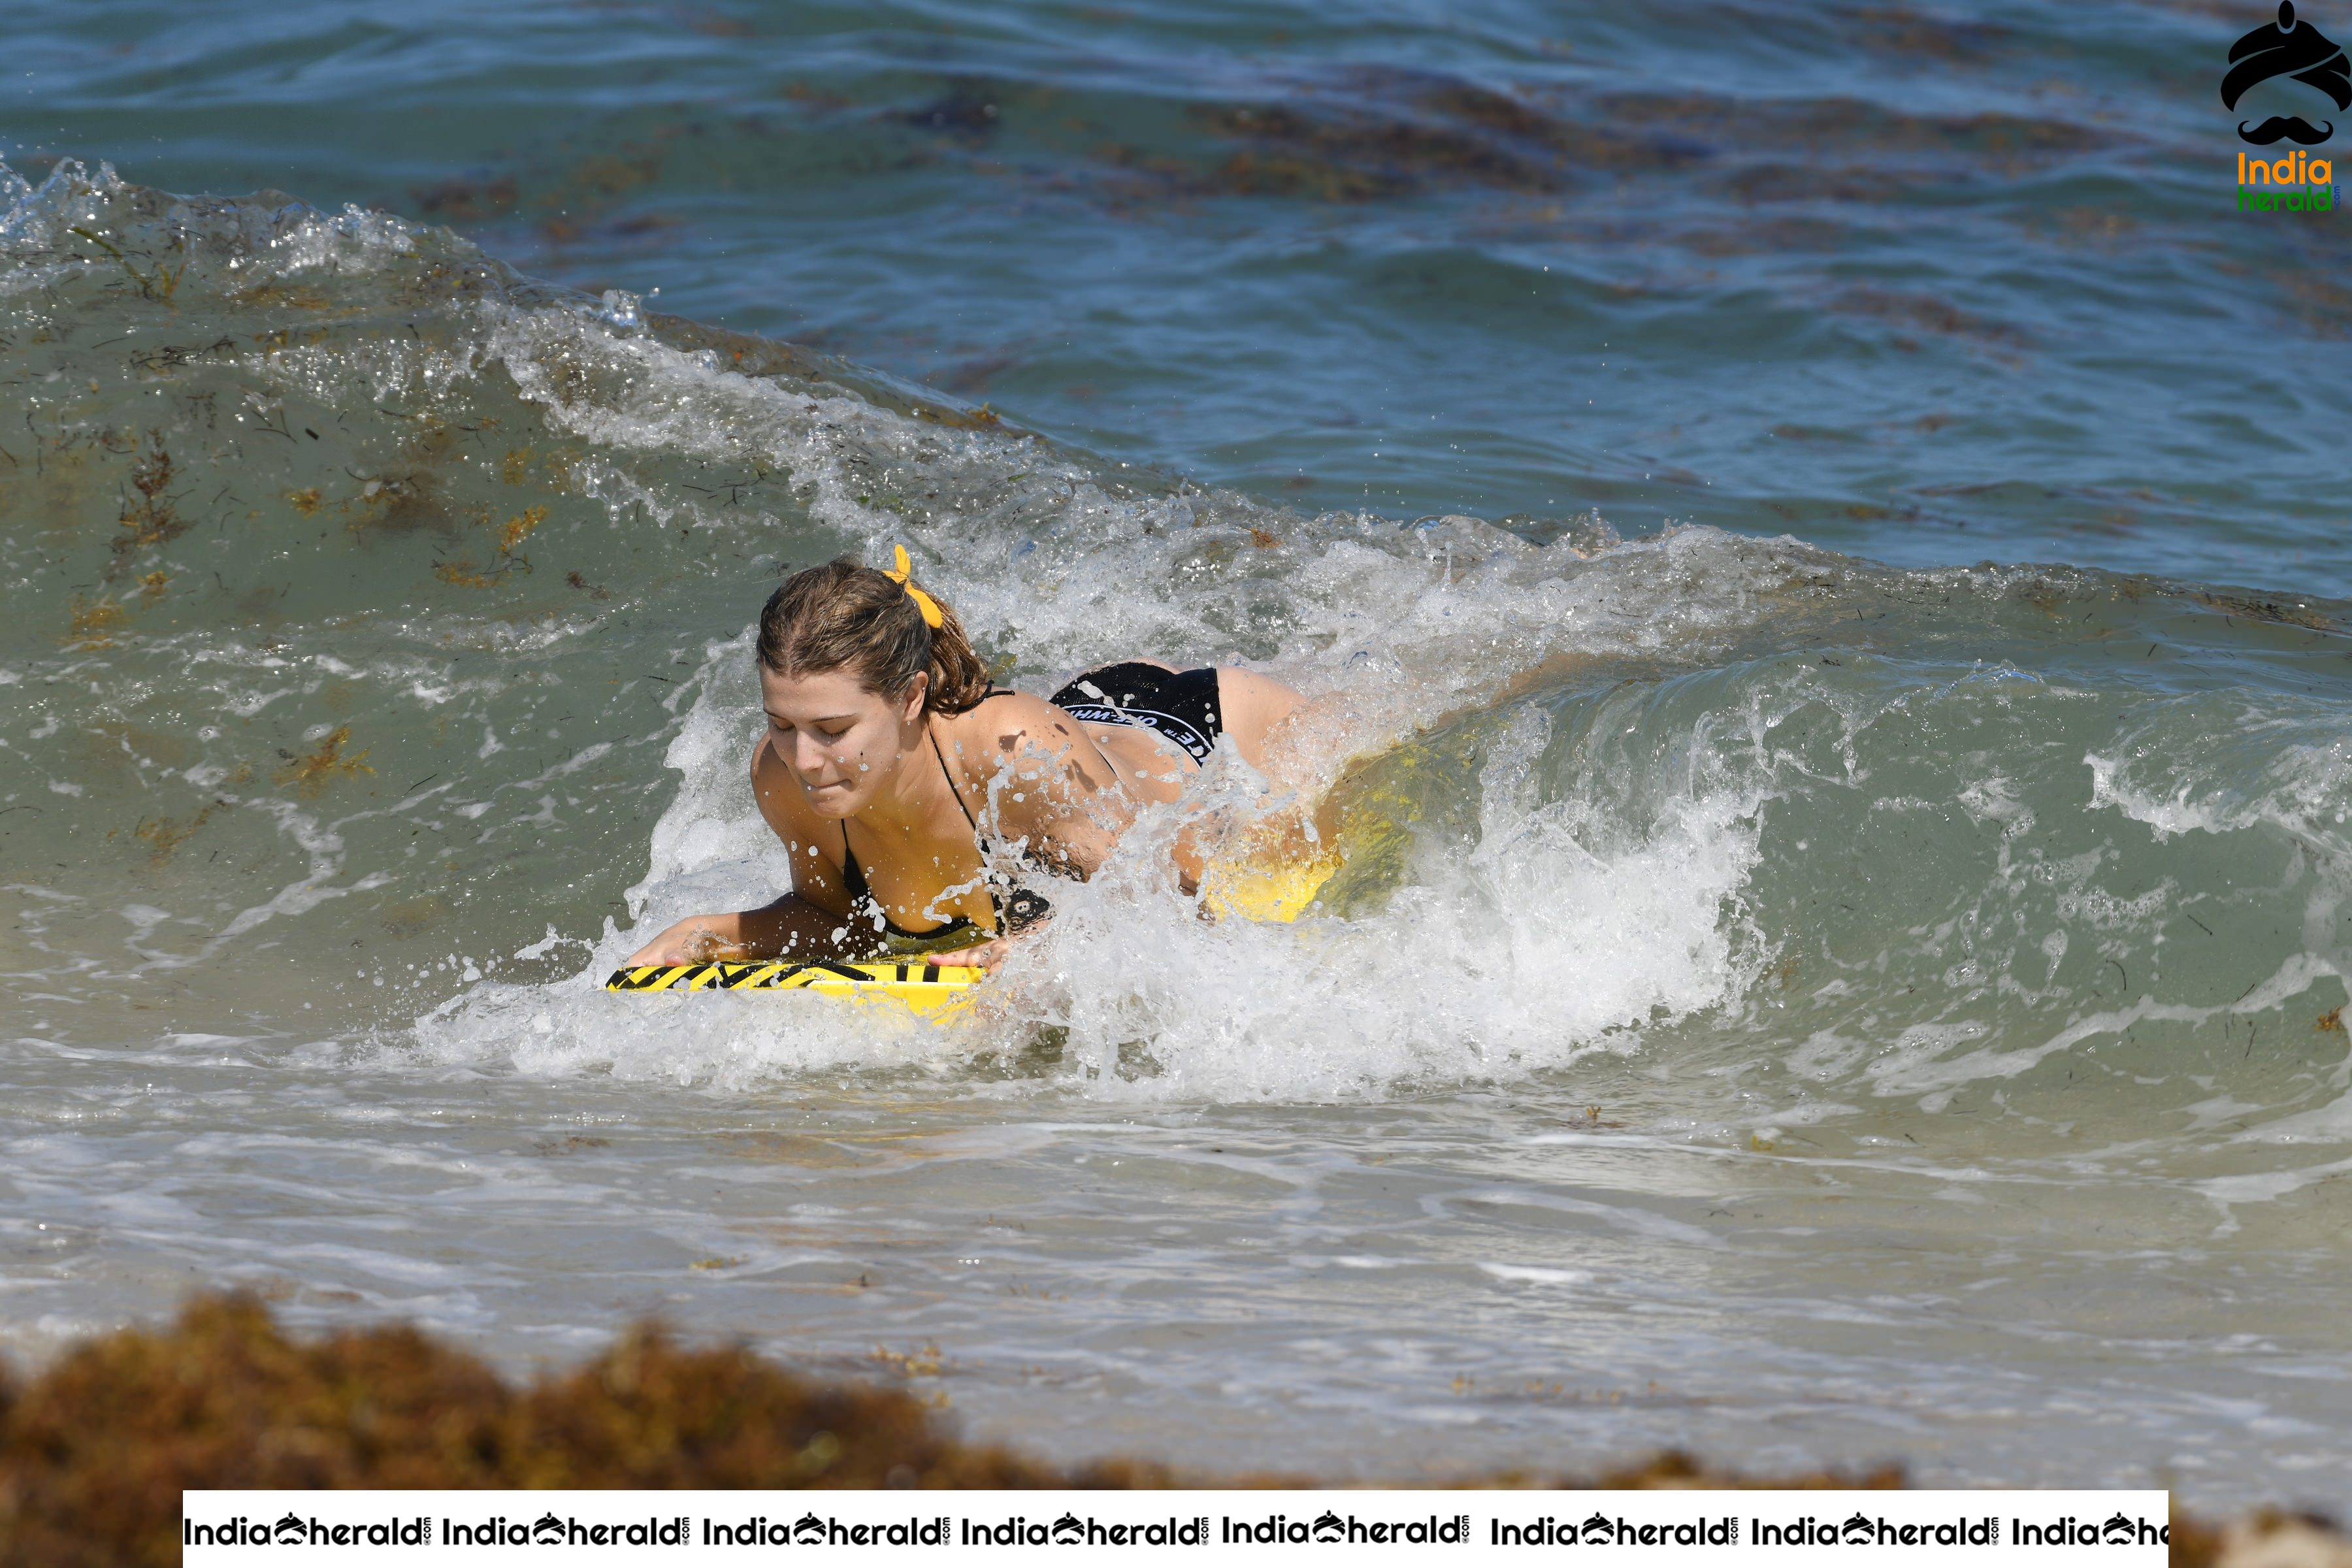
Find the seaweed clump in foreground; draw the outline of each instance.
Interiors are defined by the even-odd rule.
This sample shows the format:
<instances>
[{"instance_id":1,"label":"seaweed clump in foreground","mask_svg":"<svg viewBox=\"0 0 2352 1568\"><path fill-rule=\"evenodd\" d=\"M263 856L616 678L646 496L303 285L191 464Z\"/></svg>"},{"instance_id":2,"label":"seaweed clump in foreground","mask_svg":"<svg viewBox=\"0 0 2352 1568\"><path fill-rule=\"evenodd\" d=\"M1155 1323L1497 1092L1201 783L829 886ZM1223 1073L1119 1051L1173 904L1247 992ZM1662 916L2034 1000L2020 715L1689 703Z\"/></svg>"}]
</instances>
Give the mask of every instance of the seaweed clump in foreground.
<instances>
[{"instance_id":1,"label":"seaweed clump in foreground","mask_svg":"<svg viewBox=\"0 0 2352 1568\"><path fill-rule=\"evenodd\" d=\"M288 1339L254 1298L198 1297L166 1332L124 1330L79 1346L27 1384L0 1381L0 1568L176 1563L182 1489L651 1488L1128 1488L1238 1483L1117 1459L1065 1470L952 1438L920 1401L895 1389L808 1380L740 1348L687 1349L651 1326L632 1331L598 1359L522 1389L510 1388L478 1360L403 1326L345 1331L306 1343ZM2305 1521L2268 1517L2220 1532L2176 1517L2174 1563L2343 1566L2352 1550ZM1629 1470L1554 1485L1626 1489L1665 1487L1897 1487L1898 1469L1759 1481L1714 1473L1670 1454ZM1484 1484L1538 1485L1526 1474L1504 1474ZM1293 1478L1259 1477L1237 1484L1311 1484Z\"/></svg>"},{"instance_id":2,"label":"seaweed clump in foreground","mask_svg":"<svg viewBox=\"0 0 2352 1568\"><path fill-rule=\"evenodd\" d=\"M235 1296L195 1299L167 1332L124 1330L78 1347L27 1385L0 1384L0 1565L176 1564L182 1489L1123 1487L1153 1484L1158 1472L1117 1462L1066 1472L950 1438L915 1398L890 1389L808 1381L740 1349L684 1349L656 1329L636 1329L586 1365L517 1390L477 1359L403 1326L340 1332L309 1343L288 1339L256 1300Z\"/></svg>"}]
</instances>

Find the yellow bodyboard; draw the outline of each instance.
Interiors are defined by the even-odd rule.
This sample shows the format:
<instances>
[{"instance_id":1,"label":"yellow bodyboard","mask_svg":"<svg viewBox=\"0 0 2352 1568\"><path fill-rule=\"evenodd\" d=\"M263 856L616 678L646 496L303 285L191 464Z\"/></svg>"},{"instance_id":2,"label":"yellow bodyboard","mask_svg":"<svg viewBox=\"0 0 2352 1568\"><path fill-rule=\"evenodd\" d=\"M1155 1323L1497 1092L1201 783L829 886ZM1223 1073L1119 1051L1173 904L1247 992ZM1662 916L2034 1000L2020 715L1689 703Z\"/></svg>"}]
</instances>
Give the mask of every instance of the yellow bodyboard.
<instances>
[{"instance_id":1,"label":"yellow bodyboard","mask_svg":"<svg viewBox=\"0 0 2352 1568\"><path fill-rule=\"evenodd\" d=\"M970 1002L974 989L987 978L985 968L935 962L845 962L797 963L780 961L713 961L692 964L641 966L614 971L604 986L612 992L803 991L862 1000L890 1000L927 1017L942 1017ZM1291 922L1306 910L1339 865L1336 856L1310 862L1278 865L1222 864L1208 867L1201 892L1205 906L1220 918L1241 918L1263 923Z\"/></svg>"},{"instance_id":2,"label":"yellow bodyboard","mask_svg":"<svg viewBox=\"0 0 2352 1568\"><path fill-rule=\"evenodd\" d=\"M615 971L606 981L606 990L619 992L698 991L805 991L866 1001L890 1000L926 1016L940 1016L969 1002L975 987L987 976L983 968L933 963L793 963L780 961L716 961L695 964L633 967Z\"/></svg>"},{"instance_id":3,"label":"yellow bodyboard","mask_svg":"<svg viewBox=\"0 0 2352 1568\"><path fill-rule=\"evenodd\" d=\"M1337 857L1327 857L1302 863L1214 863L1205 867L1200 893L1204 906L1220 918L1240 918L1261 923L1288 923L1296 921L1311 906L1318 892L1340 867Z\"/></svg>"}]
</instances>

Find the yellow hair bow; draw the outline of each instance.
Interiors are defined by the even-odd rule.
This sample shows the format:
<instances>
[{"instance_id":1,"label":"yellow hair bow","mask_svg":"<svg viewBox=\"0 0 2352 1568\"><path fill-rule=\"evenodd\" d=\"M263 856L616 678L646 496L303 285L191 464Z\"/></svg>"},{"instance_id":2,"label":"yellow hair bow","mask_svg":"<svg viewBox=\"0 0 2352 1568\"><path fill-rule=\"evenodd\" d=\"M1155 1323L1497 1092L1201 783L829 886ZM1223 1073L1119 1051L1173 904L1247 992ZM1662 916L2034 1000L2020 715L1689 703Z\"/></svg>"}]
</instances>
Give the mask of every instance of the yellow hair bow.
<instances>
[{"instance_id":1,"label":"yellow hair bow","mask_svg":"<svg viewBox=\"0 0 2352 1568\"><path fill-rule=\"evenodd\" d=\"M914 601L929 626L937 629L943 626L943 614L936 601L925 592L914 586L911 582L911 564L908 552L903 545L895 546L895 570L887 571L885 574L900 584L908 597Z\"/></svg>"}]
</instances>

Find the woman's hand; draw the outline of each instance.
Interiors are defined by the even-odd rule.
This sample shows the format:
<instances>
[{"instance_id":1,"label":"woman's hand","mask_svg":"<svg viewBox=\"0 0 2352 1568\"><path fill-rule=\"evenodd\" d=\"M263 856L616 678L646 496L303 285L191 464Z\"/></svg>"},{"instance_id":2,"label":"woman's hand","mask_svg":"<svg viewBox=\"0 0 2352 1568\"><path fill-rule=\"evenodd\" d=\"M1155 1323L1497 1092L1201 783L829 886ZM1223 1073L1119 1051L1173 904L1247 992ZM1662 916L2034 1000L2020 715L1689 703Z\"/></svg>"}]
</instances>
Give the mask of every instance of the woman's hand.
<instances>
[{"instance_id":1,"label":"woman's hand","mask_svg":"<svg viewBox=\"0 0 2352 1568\"><path fill-rule=\"evenodd\" d=\"M734 958L740 954L740 943L717 929L717 920L733 917L696 916L673 924L624 962L622 967L674 966Z\"/></svg>"},{"instance_id":2,"label":"woman's hand","mask_svg":"<svg viewBox=\"0 0 2352 1568\"><path fill-rule=\"evenodd\" d=\"M1010 954L1013 938L1001 936L980 945L938 954L935 961L952 965L972 967L990 972L1001 965Z\"/></svg>"},{"instance_id":3,"label":"woman's hand","mask_svg":"<svg viewBox=\"0 0 2352 1568\"><path fill-rule=\"evenodd\" d=\"M937 954L933 962L969 966L992 971L1008 961L1016 944L1028 941L1051 923L1050 919L1042 919L1027 926L1018 934L1008 933L1001 934L980 945Z\"/></svg>"}]
</instances>

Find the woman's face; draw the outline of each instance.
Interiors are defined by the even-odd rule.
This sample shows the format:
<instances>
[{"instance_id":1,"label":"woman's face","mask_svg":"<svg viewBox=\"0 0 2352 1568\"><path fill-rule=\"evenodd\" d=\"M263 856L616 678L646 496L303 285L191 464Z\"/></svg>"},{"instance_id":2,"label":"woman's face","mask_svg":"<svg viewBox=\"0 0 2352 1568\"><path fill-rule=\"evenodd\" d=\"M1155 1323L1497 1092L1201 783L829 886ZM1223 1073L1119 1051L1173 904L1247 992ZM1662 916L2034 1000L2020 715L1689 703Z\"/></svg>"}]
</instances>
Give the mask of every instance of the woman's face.
<instances>
[{"instance_id":1,"label":"woman's face","mask_svg":"<svg viewBox=\"0 0 2352 1568\"><path fill-rule=\"evenodd\" d=\"M800 784L809 804L822 816L842 820L860 813L896 779L908 749L919 741L927 675L919 675L904 698L894 700L869 691L846 669L787 678L761 666L759 673L768 727L768 744Z\"/></svg>"}]
</instances>

